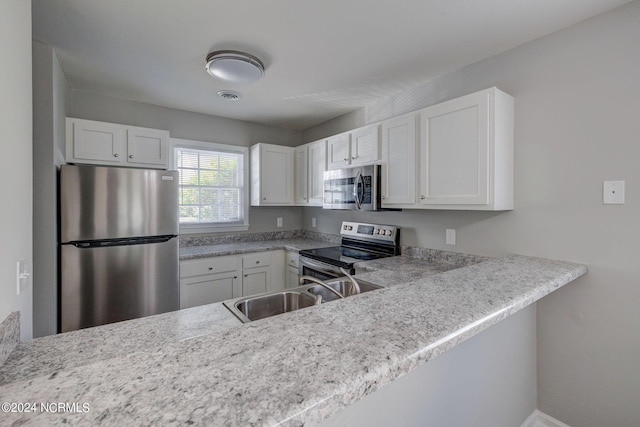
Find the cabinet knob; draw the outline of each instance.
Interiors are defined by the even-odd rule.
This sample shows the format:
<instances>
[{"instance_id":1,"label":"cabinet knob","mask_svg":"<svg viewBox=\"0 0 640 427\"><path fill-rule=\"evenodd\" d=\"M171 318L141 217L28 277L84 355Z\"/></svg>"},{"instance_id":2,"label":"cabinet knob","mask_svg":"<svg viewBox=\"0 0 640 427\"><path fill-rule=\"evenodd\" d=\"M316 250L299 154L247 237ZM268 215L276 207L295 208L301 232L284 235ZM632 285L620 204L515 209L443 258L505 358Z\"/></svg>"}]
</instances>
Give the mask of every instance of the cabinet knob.
<instances>
[{"instance_id":1,"label":"cabinet knob","mask_svg":"<svg viewBox=\"0 0 640 427\"><path fill-rule=\"evenodd\" d=\"M347 162L350 160L347 158L342 159L346 162Z\"/></svg>"},{"instance_id":2,"label":"cabinet knob","mask_svg":"<svg viewBox=\"0 0 640 427\"><path fill-rule=\"evenodd\" d=\"M248 274L245 274L244 277L248 277Z\"/></svg>"},{"instance_id":3,"label":"cabinet knob","mask_svg":"<svg viewBox=\"0 0 640 427\"><path fill-rule=\"evenodd\" d=\"M134 157L134 155L129 155L128 157L131 159L135 158Z\"/></svg>"},{"instance_id":4,"label":"cabinet knob","mask_svg":"<svg viewBox=\"0 0 640 427\"><path fill-rule=\"evenodd\" d=\"M420 199L425 199L425 197L426 196L422 195L421 194Z\"/></svg>"},{"instance_id":5,"label":"cabinet knob","mask_svg":"<svg viewBox=\"0 0 640 427\"><path fill-rule=\"evenodd\" d=\"M237 275L232 277L235 279L239 278L238 277Z\"/></svg>"},{"instance_id":6,"label":"cabinet knob","mask_svg":"<svg viewBox=\"0 0 640 427\"><path fill-rule=\"evenodd\" d=\"M113 156L117 158L118 156L119 158L119 154L118 153L114 153Z\"/></svg>"},{"instance_id":7,"label":"cabinet knob","mask_svg":"<svg viewBox=\"0 0 640 427\"><path fill-rule=\"evenodd\" d=\"M208 267L208 270L211 271L213 270L213 267Z\"/></svg>"},{"instance_id":8,"label":"cabinet knob","mask_svg":"<svg viewBox=\"0 0 640 427\"><path fill-rule=\"evenodd\" d=\"M358 158L358 156L354 156L356 157L351 157L352 160L354 160Z\"/></svg>"},{"instance_id":9,"label":"cabinet knob","mask_svg":"<svg viewBox=\"0 0 640 427\"><path fill-rule=\"evenodd\" d=\"M265 201L268 199L265 197L263 197L263 200Z\"/></svg>"},{"instance_id":10,"label":"cabinet knob","mask_svg":"<svg viewBox=\"0 0 640 427\"><path fill-rule=\"evenodd\" d=\"M261 262L258 260L257 259L256 264L259 264Z\"/></svg>"}]
</instances>

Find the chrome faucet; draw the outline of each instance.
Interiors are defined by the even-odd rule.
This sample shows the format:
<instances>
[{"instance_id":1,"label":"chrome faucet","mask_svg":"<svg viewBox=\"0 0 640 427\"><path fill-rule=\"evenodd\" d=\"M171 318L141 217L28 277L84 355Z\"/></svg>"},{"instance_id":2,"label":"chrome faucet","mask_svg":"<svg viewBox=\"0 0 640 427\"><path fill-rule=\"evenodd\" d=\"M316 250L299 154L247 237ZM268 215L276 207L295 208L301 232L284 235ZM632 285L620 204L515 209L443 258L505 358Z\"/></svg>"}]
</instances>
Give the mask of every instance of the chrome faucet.
<instances>
[{"instance_id":1,"label":"chrome faucet","mask_svg":"<svg viewBox=\"0 0 640 427\"><path fill-rule=\"evenodd\" d=\"M340 268L341 272L347 277L348 277L352 284L353 288L353 295L355 295L361 293L361 290L356 280L350 275L348 271L341 267Z\"/></svg>"},{"instance_id":2,"label":"chrome faucet","mask_svg":"<svg viewBox=\"0 0 640 427\"><path fill-rule=\"evenodd\" d=\"M299 280L301 285L303 285L304 284L306 280L310 281L322 286L336 295L340 298L344 298L345 297L341 293L334 289L326 283L321 280L316 278L312 276L310 276L302 275Z\"/></svg>"}]
</instances>

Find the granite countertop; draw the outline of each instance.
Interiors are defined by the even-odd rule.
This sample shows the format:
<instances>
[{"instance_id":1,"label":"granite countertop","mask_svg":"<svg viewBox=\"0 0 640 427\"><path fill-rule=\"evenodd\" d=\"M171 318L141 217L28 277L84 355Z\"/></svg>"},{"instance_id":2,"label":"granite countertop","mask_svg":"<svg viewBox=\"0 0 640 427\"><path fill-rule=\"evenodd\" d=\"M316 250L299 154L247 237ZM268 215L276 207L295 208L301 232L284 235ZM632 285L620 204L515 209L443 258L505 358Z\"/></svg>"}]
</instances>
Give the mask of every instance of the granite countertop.
<instances>
[{"instance_id":1,"label":"granite countertop","mask_svg":"<svg viewBox=\"0 0 640 427\"><path fill-rule=\"evenodd\" d=\"M202 329L174 330L151 319L147 333L161 335L167 327L168 339L149 338L152 344L144 344L144 333L140 334L140 343L121 326L145 319L105 326L86 331L95 341L82 344L82 331L20 345L0 369L0 400L12 402L69 402L88 403L91 410L72 413L3 413L3 421L20 424L101 424L105 425L193 423L211 425L302 425L320 421L450 348L530 304L585 273L586 265L522 256L502 257L443 272L431 271L420 274L425 265L409 257L395 257L381 263L365 265L372 277L367 279L384 285L397 284L384 289L242 325L227 325L210 329L202 322ZM412 269L403 285L395 274L404 268ZM47 356L47 347L58 361L39 366ZM112 350L95 350L99 340ZM27 367L17 374L12 373L23 361ZM209 305L198 308L207 312ZM119 346L119 336L126 344Z\"/></svg>"},{"instance_id":2,"label":"granite countertop","mask_svg":"<svg viewBox=\"0 0 640 427\"><path fill-rule=\"evenodd\" d=\"M333 246L337 244L327 241L310 239L309 238L294 238L232 243L224 243L212 245L190 246L180 248L179 256L181 261L193 259L205 258L214 256L235 255L256 252L282 249L296 251Z\"/></svg>"}]
</instances>

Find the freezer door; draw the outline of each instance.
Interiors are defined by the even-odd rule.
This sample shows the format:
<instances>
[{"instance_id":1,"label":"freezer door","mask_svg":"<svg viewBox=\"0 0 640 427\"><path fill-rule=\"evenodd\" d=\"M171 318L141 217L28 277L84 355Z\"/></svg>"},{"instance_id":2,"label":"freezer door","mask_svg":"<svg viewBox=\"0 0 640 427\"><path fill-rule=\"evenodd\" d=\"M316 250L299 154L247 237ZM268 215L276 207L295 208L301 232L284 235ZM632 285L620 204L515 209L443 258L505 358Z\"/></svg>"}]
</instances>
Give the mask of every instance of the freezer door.
<instances>
[{"instance_id":1,"label":"freezer door","mask_svg":"<svg viewBox=\"0 0 640 427\"><path fill-rule=\"evenodd\" d=\"M161 235L178 235L178 175L176 171L153 170L96 166L63 165L60 172L61 242L80 241Z\"/></svg>"},{"instance_id":2,"label":"freezer door","mask_svg":"<svg viewBox=\"0 0 640 427\"><path fill-rule=\"evenodd\" d=\"M179 309L179 300L178 239L174 237L164 243L155 243L83 248L70 245L61 245L61 331L66 332L79 329L156 314Z\"/></svg>"}]
</instances>

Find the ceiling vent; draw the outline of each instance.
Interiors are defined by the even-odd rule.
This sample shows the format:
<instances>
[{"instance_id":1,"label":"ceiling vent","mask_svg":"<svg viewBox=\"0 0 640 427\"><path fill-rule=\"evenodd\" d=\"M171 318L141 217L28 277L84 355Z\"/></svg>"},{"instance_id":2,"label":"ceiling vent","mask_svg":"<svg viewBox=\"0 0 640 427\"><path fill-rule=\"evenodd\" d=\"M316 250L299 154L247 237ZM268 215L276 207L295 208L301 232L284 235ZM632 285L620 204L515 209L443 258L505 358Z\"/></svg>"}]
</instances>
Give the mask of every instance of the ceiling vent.
<instances>
[{"instance_id":1,"label":"ceiling vent","mask_svg":"<svg viewBox=\"0 0 640 427\"><path fill-rule=\"evenodd\" d=\"M235 101L239 100L242 96L242 94L238 92L230 90L222 90L217 92L218 96L227 101Z\"/></svg>"}]
</instances>

